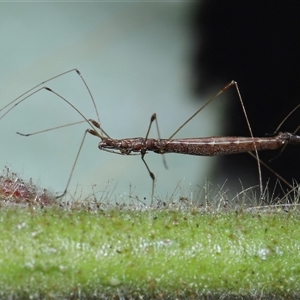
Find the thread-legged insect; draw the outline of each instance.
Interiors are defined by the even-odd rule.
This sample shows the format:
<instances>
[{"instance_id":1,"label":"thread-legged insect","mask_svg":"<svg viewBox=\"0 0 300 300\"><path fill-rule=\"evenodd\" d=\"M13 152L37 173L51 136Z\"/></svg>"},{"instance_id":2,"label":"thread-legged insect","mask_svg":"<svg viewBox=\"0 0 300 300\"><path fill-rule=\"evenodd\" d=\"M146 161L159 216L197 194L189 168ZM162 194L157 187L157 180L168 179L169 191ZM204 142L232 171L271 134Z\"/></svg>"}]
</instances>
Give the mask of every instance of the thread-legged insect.
<instances>
[{"instance_id":1,"label":"thread-legged insect","mask_svg":"<svg viewBox=\"0 0 300 300\"><path fill-rule=\"evenodd\" d=\"M300 139L297 135L289 133L280 133L273 137L266 137L258 138L254 137L251 128L237 83L233 81L221 89L215 96L211 98L203 105L189 118L167 139L161 139L158 128L156 114L152 115L146 136L137 138L130 138L118 140L112 138L103 130L95 102L89 88L81 74L76 68L53 77L41 83L20 96L1 109L0 112L6 108L9 108L0 118L1 119L16 106L34 94L44 89L52 93L70 105L84 120L66 125L67 126L83 122L87 122L91 128L86 130L78 151L64 192L60 197L66 194L69 185L80 153L87 133L91 134L100 138L99 149L123 155L127 155L140 154L152 180L152 202L154 195L154 186L155 176L150 170L144 158L147 152L152 151L159 154L170 153L176 153L193 155L210 156L240 153L254 151L257 159L261 196L263 192L259 157L257 151L276 149L281 147L289 143L299 144ZM250 133L250 137L212 137L200 138L172 139L176 134L192 119L210 103L226 90L233 86L236 88ZM88 90L98 117L98 121L88 119L69 101L51 89L43 85L48 82L75 70L80 77ZM148 138L151 126L155 120L158 134L158 139L154 139ZM18 133L21 135L28 136L41 132L36 132L29 134ZM42 132L48 131L44 129Z\"/></svg>"}]
</instances>

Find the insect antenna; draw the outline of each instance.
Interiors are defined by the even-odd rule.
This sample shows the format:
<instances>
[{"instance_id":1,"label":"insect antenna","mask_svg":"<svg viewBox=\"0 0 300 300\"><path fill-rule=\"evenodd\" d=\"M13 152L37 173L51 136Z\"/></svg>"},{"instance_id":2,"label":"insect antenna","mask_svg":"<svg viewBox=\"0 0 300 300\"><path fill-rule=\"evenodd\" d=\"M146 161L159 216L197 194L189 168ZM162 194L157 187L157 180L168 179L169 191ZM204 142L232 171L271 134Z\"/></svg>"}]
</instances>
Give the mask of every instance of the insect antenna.
<instances>
[{"instance_id":1,"label":"insect antenna","mask_svg":"<svg viewBox=\"0 0 300 300\"><path fill-rule=\"evenodd\" d=\"M0 109L0 112L14 103L18 100L22 98L38 88L39 87L46 83L51 81L64 75L72 72L76 71L79 76L83 79L79 71L75 68L70 70L69 70L57 75L50 78L42 82L30 89L23 93L19 96ZM0 117L0 120L9 112L12 108L10 110ZM15 106L20 103L23 101L19 101ZM24 100L29 97L27 96Z\"/></svg>"},{"instance_id":2,"label":"insect antenna","mask_svg":"<svg viewBox=\"0 0 300 300\"><path fill-rule=\"evenodd\" d=\"M64 191L61 195L60 195L55 198L60 198L64 196L67 192L76 165L86 137L86 134L89 133L100 138L102 140L106 138L109 138L109 135L103 130L98 122L92 119L88 119L69 101L58 93L47 87L43 87L42 89L44 89L54 94L61 99L71 106L84 120L70 124L68 124L49 129L44 130L37 132L29 134L25 134L17 132L17 134L24 136L31 136L31 135L56 129L77 124L84 122L88 123L92 129L89 129L85 130L85 132L81 142L74 162ZM101 133L98 132L96 128L100 129ZM15 106L21 102L19 101L13 106ZM106 137L105 137L101 134L105 134ZM22 99L21 101L22 101L26 99ZM25 97L28 98L29 96Z\"/></svg>"},{"instance_id":3,"label":"insect antenna","mask_svg":"<svg viewBox=\"0 0 300 300\"><path fill-rule=\"evenodd\" d=\"M80 121L79 121L58 126L46 129L34 132L25 134L23 133L17 132L15 133L22 136L26 136L26 137L42 133L58 129L70 126L73 126L79 124L86 123L86 121L84 120Z\"/></svg>"},{"instance_id":4,"label":"insect antenna","mask_svg":"<svg viewBox=\"0 0 300 300\"><path fill-rule=\"evenodd\" d=\"M87 133L89 133L98 137L102 140L110 137L103 129L100 124L100 119L97 107L93 96L85 80L82 75L78 69L75 68L57 75L50 78L44 81L30 89L16 98L0 109L0 113L7 109L0 117L0 120L6 116L10 111L30 97L35 94L41 91L41 90L45 90L52 93L58 97L72 107L83 119L83 120L63 125L57 126L52 128L30 133L24 134L26 133L17 132L19 135L28 137L29 136L57 129L59 128L71 126L85 122L88 123L91 128L86 130L82 140L73 165L71 171L66 187L62 195L56 197L60 198L66 194L69 185L81 150ZM71 72L76 72L79 76L84 84L89 94L96 112L97 117L98 121L92 119L88 119L69 101L61 95L46 86L41 86L49 82Z\"/></svg>"}]
</instances>

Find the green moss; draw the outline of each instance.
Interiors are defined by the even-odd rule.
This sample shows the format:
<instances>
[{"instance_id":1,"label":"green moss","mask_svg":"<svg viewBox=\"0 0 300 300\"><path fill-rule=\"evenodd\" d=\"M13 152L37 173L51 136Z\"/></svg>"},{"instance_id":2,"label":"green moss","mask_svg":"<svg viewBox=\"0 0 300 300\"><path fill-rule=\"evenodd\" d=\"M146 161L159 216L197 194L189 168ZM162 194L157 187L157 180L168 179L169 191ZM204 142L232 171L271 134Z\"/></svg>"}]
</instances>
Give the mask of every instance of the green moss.
<instances>
[{"instance_id":1,"label":"green moss","mask_svg":"<svg viewBox=\"0 0 300 300\"><path fill-rule=\"evenodd\" d=\"M298 294L300 287L300 216L297 212L281 213L216 213L205 214L189 210L181 211L163 210L123 211L118 209L103 211L72 211L52 208L42 209L23 208L23 209L2 208L0 215L1 246L0 251L0 278L1 296L16 295L51 298L55 298L59 296L76 297L128 294L137 296L143 294L156 298L170 296L195 297L201 295L265 295L273 294L285 296Z\"/></svg>"}]
</instances>

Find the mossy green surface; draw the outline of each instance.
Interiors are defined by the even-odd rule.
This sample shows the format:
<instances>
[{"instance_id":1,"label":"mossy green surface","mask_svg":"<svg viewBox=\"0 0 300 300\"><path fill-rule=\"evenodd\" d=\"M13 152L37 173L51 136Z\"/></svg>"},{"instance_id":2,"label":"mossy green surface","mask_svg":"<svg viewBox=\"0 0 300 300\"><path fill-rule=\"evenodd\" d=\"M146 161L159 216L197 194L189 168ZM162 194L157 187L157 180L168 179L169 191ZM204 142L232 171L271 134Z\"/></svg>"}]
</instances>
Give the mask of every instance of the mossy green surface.
<instances>
[{"instance_id":1,"label":"mossy green surface","mask_svg":"<svg viewBox=\"0 0 300 300\"><path fill-rule=\"evenodd\" d=\"M202 213L192 209L183 211L166 209L135 211L115 209L102 211L66 210L55 208L2 208L0 214L1 245L0 250L0 296L43 298L83 298L128 295L135 297L142 295L155 298L178 297L196 297L204 295L254 296L275 295L284 297L298 294L300 290L300 216L298 212L256 213L234 212L228 213Z\"/></svg>"}]
</instances>

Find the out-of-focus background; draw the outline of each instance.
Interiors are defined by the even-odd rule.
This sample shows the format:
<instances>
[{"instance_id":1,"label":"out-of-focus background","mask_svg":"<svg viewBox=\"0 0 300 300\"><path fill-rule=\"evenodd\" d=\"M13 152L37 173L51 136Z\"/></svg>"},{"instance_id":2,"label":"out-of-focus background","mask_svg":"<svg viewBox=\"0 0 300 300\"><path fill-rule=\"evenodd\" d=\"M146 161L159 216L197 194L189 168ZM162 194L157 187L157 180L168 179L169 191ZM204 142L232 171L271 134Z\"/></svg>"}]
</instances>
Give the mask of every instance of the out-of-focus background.
<instances>
[{"instance_id":1,"label":"out-of-focus background","mask_svg":"<svg viewBox=\"0 0 300 300\"><path fill-rule=\"evenodd\" d=\"M94 95L99 111L102 126L112 138L145 137L151 114L157 113L162 138L167 138L208 99L232 79L238 81L254 134L258 136L273 132L280 121L299 101L299 37L300 23L298 2L263 2L255 5L246 1L200 1L196 2L125 2L103 3L99 2L79 3L0 3L1 64L0 73L0 108L34 86L51 77L76 67L80 70ZM26 179L31 178L41 186L59 193L63 191L86 126L82 124L26 138L15 135L16 131L27 133L80 120L80 116L70 107L50 93L42 91L18 106L0 121L0 136L1 146L0 167L7 166ZM227 180L227 186L233 191L258 184L257 165L247 154L228 156L221 159L173 154L165 155L169 169L165 169L160 155L149 153L145 158L156 179L155 195L164 200L176 190L178 196L192 192L205 183L206 177L219 187ZM112 192L111 198L122 196L125 200L130 195L149 199L151 194L151 179L139 156L126 156L116 155L98 150L98 138L88 135L69 188L70 194L89 194L93 189L100 196L104 190ZM195 137L221 135L249 135L236 92L232 90L223 95L188 124L176 137ZM72 73L47 83L49 87L68 99L88 118L97 118L94 109L86 89L76 74ZM299 155L296 145L288 150L271 166L290 181L298 178ZM299 119L297 115L283 130L293 131ZM262 169L265 182L271 175L274 183L276 177ZM261 157L266 161L276 154L267 153ZM152 128L150 136L156 138L156 129Z\"/></svg>"},{"instance_id":2,"label":"out-of-focus background","mask_svg":"<svg viewBox=\"0 0 300 300\"><path fill-rule=\"evenodd\" d=\"M290 111L300 103L299 91L300 47L300 1L264 1L256 2L235 0L233 1L204 1L195 11L192 18L193 22L193 36L195 44L193 60L194 87L195 95L201 95L214 84L220 84L233 79L237 81L242 95L254 136L263 136L267 133L272 134L283 119ZM241 186L240 180L245 187L257 184L257 168L250 155L234 155L220 158L213 173L215 182L221 182L228 178L230 186ZM289 145L284 151L281 156L269 163L270 159L277 155L279 151L260 151L260 158L288 181L300 182L299 170L300 166L299 145ZM223 135L248 135L249 131L238 102L228 98L226 110L221 111L227 121L223 131ZM262 167L262 173L265 187L268 183L270 193L283 195L287 186L283 184L281 188L275 188L277 177ZM299 125L300 109L279 130L293 132ZM236 97L236 93L232 91L227 93L228 97Z\"/></svg>"},{"instance_id":3,"label":"out-of-focus background","mask_svg":"<svg viewBox=\"0 0 300 300\"><path fill-rule=\"evenodd\" d=\"M53 76L73 68L78 68L83 75L97 103L102 126L112 138L145 137L151 115L156 112L162 137L167 138L202 104L192 101L190 64L192 51L191 20L194 3L76 3L0 3L1 62L0 99L1 107L37 84ZM28 133L79 120L80 116L70 107L46 91L42 91L19 105L0 121L1 158L0 167L8 166L25 178L31 178L40 185L58 192L63 191L86 126L85 124L45 133L27 138L16 135L16 131ZM99 140L91 135L87 137L70 185L70 192L89 193L95 184L94 191L101 193L108 185L111 192L115 186L114 194L126 197L130 194L149 198L151 194L151 179L139 156L128 157L99 151L97 147ZM205 183L205 175L199 181L199 170L207 171L210 158L174 155L166 155L169 170L165 169L160 155L149 153L146 157L147 163L157 178L155 194L163 199L175 190L178 183L187 190L196 190L196 185ZM88 118L97 118L87 91L77 75L73 72L46 85L69 100ZM176 136L187 137L215 135L220 132L214 125L217 119L213 115L213 109L207 109ZM152 128L151 137L157 137L156 128Z\"/></svg>"}]
</instances>

